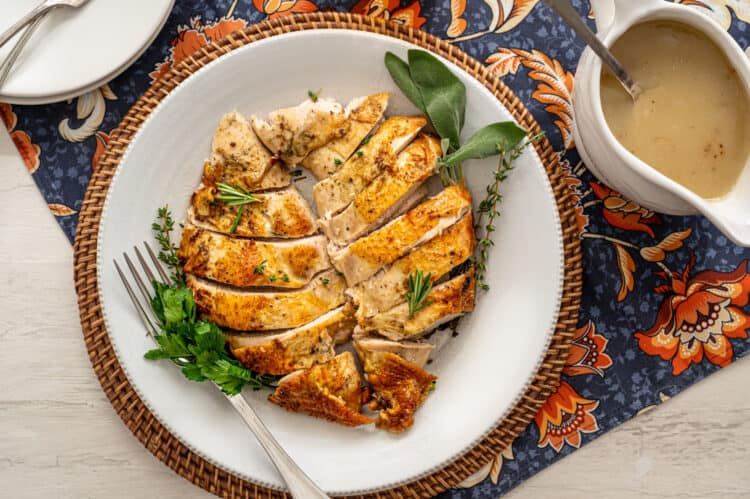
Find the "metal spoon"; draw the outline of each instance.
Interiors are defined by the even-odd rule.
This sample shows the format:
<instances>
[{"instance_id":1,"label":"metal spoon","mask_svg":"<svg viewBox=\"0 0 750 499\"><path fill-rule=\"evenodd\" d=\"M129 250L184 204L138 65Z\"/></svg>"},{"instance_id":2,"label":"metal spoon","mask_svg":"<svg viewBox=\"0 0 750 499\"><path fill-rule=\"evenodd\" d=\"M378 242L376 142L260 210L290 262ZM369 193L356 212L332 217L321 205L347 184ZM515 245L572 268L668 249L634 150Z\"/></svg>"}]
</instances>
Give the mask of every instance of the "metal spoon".
<instances>
[{"instance_id":1,"label":"metal spoon","mask_svg":"<svg viewBox=\"0 0 750 499\"><path fill-rule=\"evenodd\" d=\"M592 32L572 6L568 0L545 0L549 7L559 15L587 44L600 58L631 97L635 101L642 92L642 88L635 82L622 65L603 43L598 39L594 32Z\"/></svg>"}]
</instances>

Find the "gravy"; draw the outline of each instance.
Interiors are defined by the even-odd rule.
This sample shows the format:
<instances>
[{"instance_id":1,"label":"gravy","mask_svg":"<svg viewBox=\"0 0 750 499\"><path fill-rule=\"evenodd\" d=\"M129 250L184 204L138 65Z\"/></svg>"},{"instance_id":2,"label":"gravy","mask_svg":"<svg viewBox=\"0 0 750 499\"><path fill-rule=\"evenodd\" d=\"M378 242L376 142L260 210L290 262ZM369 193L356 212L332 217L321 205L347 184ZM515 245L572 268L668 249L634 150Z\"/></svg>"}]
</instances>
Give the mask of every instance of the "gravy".
<instances>
[{"instance_id":1,"label":"gravy","mask_svg":"<svg viewBox=\"0 0 750 499\"><path fill-rule=\"evenodd\" d=\"M606 120L617 140L633 154L654 168L704 198L719 198L731 190L745 165L750 151L750 133L748 97L742 82L720 48L705 35L687 26L671 22L655 21L634 26L615 42L611 50L644 90L635 103L610 73L604 69L601 78L601 101Z\"/></svg>"}]
</instances>

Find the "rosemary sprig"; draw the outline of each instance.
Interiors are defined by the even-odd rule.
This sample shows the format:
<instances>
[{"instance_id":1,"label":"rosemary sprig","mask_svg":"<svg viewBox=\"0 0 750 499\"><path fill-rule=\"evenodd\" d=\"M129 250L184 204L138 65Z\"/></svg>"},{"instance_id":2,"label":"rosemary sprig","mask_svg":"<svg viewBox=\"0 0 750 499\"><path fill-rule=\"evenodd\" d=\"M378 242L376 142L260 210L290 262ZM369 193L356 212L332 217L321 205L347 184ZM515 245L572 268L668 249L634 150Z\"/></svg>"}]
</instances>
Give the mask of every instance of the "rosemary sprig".
<instances>
[{"instance_id":1,"label":"rosemary sprig","mask_svg":"<svg viewBox=\"0 0 750 499\"><path fill-rule=\"evenodd\" d=\"M317 102L319 98L319 95L322 89L317 89L316 91L308 90L307 94L310 99L313 103Z\"/></svg>"},{"instance_id":2,"label":"rosemary sprig","mask_svg":"<svg viewBox=\"0 0 750 499\"><path fill-rule=\"evenodd\" d=\"M152 225L152 229L155 238L160 246L160 250L158 254L158 258L167 265L171 272L170 276L174 284L178 287L185 287L185 275L182 269L181 263L176 253L177 247L173 243L171 239L171 233L174 228L174 222L168 204L157 210L157 220Z\"/></svg>"},{"instance_id":3,"label":"rosemary sprig","mask_svg":"<svg viewBox=\"0 0 750 499\"><path fill-rule=\"evenodd\" d=\"M493 174L493 180L486 188L487 195L479 204L475 227L478 239L477 243L478 253L475 263L477 287L486 291L490 288L485 279L490 247L494 246L494 242L491 238L495 228L495 220L500 214L498 206L502 200L502 196L499 192L500 185L507 177L513 166L514 161L519 157L527 145L539 139L544 133L540 133L521 143L508 148L507 143L497 144L497 150L500 157L496 169ZM486 215L487 221L483 228L484 232L481 238L479 232Z\"/></svg>"},{"instance_id":4,"label":"rosemary sprig","mask_svg":"<svg viewBox=\"0 0 750 499\"><path fill-rule=\"evenodd\" d=\"M228 206L240 206L236 217L230 229L229 233L234 235L244 211L244 206L253 203L260 201L243 187L238 185L232 186L217 181L216 186L219 193L216 198L222 201Z\"/></svg>"},{"instance_id":5,"label":"rosemary sprig","mask_svg":"<svg viewBox=\"0 0 750 499\"><path fill-rule=\"evenodd\" d=\"M432 301L426 299L432 288L431 273L429 273L425 276L421 270L415 270L408 278L408 290L405 295L409 308L409 319L413 318L416 312L430 305Z\"/></svg>"}]
</instances>

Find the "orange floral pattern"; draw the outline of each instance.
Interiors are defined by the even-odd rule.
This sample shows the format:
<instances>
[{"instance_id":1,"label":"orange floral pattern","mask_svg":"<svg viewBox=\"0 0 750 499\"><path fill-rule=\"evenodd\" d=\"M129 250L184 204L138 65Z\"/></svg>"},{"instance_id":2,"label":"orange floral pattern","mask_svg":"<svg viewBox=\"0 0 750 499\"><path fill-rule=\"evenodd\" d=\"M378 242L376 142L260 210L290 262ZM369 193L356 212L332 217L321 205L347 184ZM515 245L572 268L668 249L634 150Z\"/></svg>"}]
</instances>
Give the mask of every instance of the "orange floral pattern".
<instances>
[{"instance_id":1,"label":"orange floral pattern","mask_svg":"<svg viewBox=\"0 0 750 499\"><path fill-rule=\"evenodd\" d=\"M597 432L599 428L596 419L591 413L600 405L598 401L585 398L579 395L567 381L561 381L557 391L551 395L535 418L535 423L539 432L538 447L550 446L555 450L559 452L566 443L576 448L581 447L581 434Z\"/></svg>"},{"instance_id":2,"label":"orange floral pattern","mask_svg":"<svg viewBox=\"0 0 750 499\"><path fill-rule=\"evenodd\" d=\"M200 17L192 18L189 26L179 26L177 36L170 41L170 53L167 59L156 65L155 70L149 73L152 80L156 80L164 76L175 66L198 50L212 42L217 41L231 33L245 28L247 24L245 20L232 18L222 19L214 23L204 25Z\"/></svg>"},{"instance_id":3,"label":"orange floral pattern","mask_svg":"<svg viewBox=\"0 0 750 499\"><path fill-rule=\"evenodd\" d=\"M359 0L352 9L353 13L361 14L392 21L409 26L416 29L420 29L425 23L426 19L421 16L421 5L418 0L415 1L403 8L399 8L400 4L400 0Z\"/></svg>"},{"instance_id":4,"label":"orange floral pattern","mask_svg":"<svg viewBox=\"0 0 750 499\"><path fill-rule=\"evenodd\" d=\"M595 374L604 377L604 370L612 365L612 360L605 350L609 341L601 335L596 333L596 328L593 322L590 321L582 327L577 328L570 348L567 361L563 373L569 376L576 376L590 374Z\"/></svg>"},{"instance_id":5,"label":"orange floral pattern","mask_svg":"<svg viewBox=\"0 0 750 499\"><path fill-rule=\"evenodd\" d=\"M545 105L545 110L558 118L553 122L560 132L566 149L574 147L572 136L573 123L572 96L574 78L572 73L566 70L559 61L536 49L529 51L516 48L509 49L500 47L497 54L490 55L484 62L489 65L492 73L501 76L517 69L519 63L529 69L528 77L538 82L536 89L532 94L532 98ZM519 62L513 60L514 55L518 58Z\"/></svg>"},{"instance_id":6,"label":"orange floral pattern","mask_svg":"<svg viewBox=\"0 0 750 499\"><path fill-rule=\"evenodd\" d=\"M673 375L677 376L689 368L691 364L700 364L704 359L723 368L732 362L733 348L729 339L746 339L750 323L750 316L742 310L750 296L750 277L747 272L747 260L743 261L734 271L726 273L707 271L689 277L696 262L691 251L691 259L682 273L656 273L660 277L670 282L655 288L656 292L665 295L654 325L648 330L634 333L639 346L645 353L671 361Z\"/></svg>"},{"instance_id":7,"label":"orange floral pattern","mask_svg":"<svg viewBox=\"0 0 750 499\"><path fill-rule=\"evenodd\" d=\"M29 172L33 174L39 167L41 150L40 146L34 143L27 132L20 130L14 130L18 122L17 116L13 110L11 105L0 102L0 118L8 131L13 142Z\"/></svg>"},{"instance_id":8,"label":"orange floral pattern","mask_svg":"<svg viewBox=\"0 0 750 499\"><path fill-rule=\"evenodd\" d=\"M297 13L314 12L318 10L317 6L312 2L308 0L253 0L253 4L257 10L265 14L270 19Z\"/></svg>"},{"instance_id":9,"label":"orange floral pattern","mask_svg":"<svg viewBox=\"0 0 750 499\"><path fill-rule=\"evenodd\" d=\"M631 231L640 231L648 234L653 238L655 235L650 225L658 224L660 221L659 217L653 212L642 207L636 203L629 200L616 191L599 182L591 182L590 185L595 196L602 201L602 214L609 224L620 229Z\"/></svg>"}]
</instances>

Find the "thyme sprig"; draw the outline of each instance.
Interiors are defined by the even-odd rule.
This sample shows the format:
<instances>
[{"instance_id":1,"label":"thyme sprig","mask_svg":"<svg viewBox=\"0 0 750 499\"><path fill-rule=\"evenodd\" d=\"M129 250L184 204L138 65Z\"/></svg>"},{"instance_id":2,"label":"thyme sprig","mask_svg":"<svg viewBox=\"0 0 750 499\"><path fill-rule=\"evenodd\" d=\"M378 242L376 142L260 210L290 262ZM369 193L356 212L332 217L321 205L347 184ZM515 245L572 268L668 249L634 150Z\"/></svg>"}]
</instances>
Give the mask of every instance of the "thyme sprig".
<instances>
[{"instance_id":1,"label":"thyme sprig","mask_svg":"<svg viewBox=\"0 0 750 499\"><path fill-rule=\"evenodd\" d=\"M228 206L240 206L229 233L233 235L237 228L243 214L245 205L260 201L246 189L238 185L232 186L217 181L216 186L219 193L216 198L222 201Z\"/></svg>"},{"instance_id":2,"label":"thyme sprig","mask_svg":"<svg viewBox=\"0 0 750 499\"><path fill-rule=\"evenodd\" d=\"M408 276L408 290L405 295L409 308L409 319L413 318L416 312L430 305L432 301L426 299L432 288L431 273L429 273L425 276L421 270L416 270Z\"/></svg>"},{"instance_id":3,"label":"thyme sprig","mask_svg":"<svg viewBox=\"0 0 750 499\"><path fill-rule=\"evenodd\" d=\"M502 196L499 192L499 188L502 182L506 180L509 173L514 167L513 163L520 155L528 144L532 143L543 136L543 131L521 143L510 146L506 143L497 144L497 149L499 156L498 164L493 174L493 181L486 188L486 196L479 204L475 228L478 237L477 246L478 250L475 265L477 286L485 291L490 288L485 279L490 248L495 245L491 235L495 230L495 219L500 216L499 205L502 201ZM485 216L488 221L483 225ZM484 230L480 235L480 228Z\"/></svg>"},{"instance_id":4,"label":"thyme sprig","mask_svg":"<svg viewBox=\"0 0 750 499\"><path fill-rule=\"evenodd\" d=\"M166 264L171 272L170 276L174 284L178 287L185 287L185 273L183 272L180 260L177 254L177 246L171 241L171 233L174 228L174 221L167 204L163 207L158 209L156 221L152 223L152 230L155 238L161 247L158 256L159 260Z\"/></svg>"}]
</instances>

